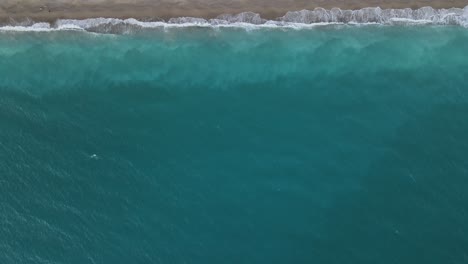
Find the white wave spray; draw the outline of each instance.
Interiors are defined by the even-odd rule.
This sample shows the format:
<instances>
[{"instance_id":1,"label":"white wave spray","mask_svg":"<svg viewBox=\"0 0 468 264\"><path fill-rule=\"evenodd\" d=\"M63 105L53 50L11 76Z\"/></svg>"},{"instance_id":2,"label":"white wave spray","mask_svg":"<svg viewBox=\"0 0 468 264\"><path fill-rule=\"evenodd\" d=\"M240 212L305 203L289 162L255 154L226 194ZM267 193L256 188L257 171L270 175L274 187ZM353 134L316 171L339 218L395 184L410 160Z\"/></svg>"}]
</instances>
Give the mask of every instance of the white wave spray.
<instances>
[{"instance_id":1,"label":"white wave spray","mask_svg":"<svg viewBox=\"0 0 468 264\"><path fill-rule=\"evenodd\" d=\"M7 25L0 26L0 31L44 31L67 30L81 30L99 33L128 33L136 30L148 28L200 27L238 27L250 29L257 28L293 28L298 29L331 24L371 24L394 25L418 25L422 24L435 25L452 25L468 27L468 5L464 8L436 9L429 7L425 7L417 9L382 9L378 7L370 7L357 10L344 10L337 8L330 9L318 8L311 10L291 11L274 20L263 19L258 13L246 12L235 15L224 14L212 19L207 20L202 18L186 17L171 18L167 21L140 21L136 19L94 18L80 20L70 19L61 19L53 23L34 23L30 20L19 23L11 23Z\"/></svg>"}]
</instances>

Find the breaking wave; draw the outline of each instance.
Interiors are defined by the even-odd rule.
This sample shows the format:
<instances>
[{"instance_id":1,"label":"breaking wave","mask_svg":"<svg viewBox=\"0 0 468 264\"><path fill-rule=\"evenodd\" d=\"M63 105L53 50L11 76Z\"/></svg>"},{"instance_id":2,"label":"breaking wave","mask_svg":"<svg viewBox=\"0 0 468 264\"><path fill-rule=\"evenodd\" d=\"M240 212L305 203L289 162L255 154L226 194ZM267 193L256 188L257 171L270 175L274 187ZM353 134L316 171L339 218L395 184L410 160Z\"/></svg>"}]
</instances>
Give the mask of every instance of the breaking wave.
<instances>
[{"instance_id":1,"label":"breaking wave","mask_svg":"<svg viewBox=\"0 0 468 264\"><path fill-rule=\"evenodd\" d=\"M394 25L452 25L468 27L468 5L464 8L436 9L429 7L425 7L417 9L382 9L378 7L370 7L357 10L344 10L337 8L330 9L318 8L312 10L290 11L283 16L273 20L263 19L258 13L246 12L235 15L224 14L212 19L185 17L172 18L167 21L162 20L150 21L141 21L136 19L94 18L81 20L69 19L60 19L53 23L35 23L31 20L11 23L7 25L0 26L0 31L44 31L67 30L80 30L99 33L129 33L139 29L154 28L195 27L237 27L250 29L259 28L293 28L297 29L334 24L371 24Z\"/></svg>"}]
</instances>

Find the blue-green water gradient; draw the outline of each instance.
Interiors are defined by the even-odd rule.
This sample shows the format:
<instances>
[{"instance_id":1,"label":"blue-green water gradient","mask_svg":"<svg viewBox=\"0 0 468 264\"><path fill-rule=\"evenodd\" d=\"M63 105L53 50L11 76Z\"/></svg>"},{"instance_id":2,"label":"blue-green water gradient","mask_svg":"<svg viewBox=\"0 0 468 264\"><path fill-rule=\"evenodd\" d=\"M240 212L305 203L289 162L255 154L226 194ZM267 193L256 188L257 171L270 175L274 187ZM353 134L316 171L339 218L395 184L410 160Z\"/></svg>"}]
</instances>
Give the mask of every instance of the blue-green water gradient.
<instances>
[{"instance_id":1,"label":"blue-green water gradient","mask_svg":"<svg viewBox=\"0 0 468 264\"><path fill-rule=\"evenodd\" d=\"M328 263L332 264L353 263L468 263L468 30L460 27L432 27L340 26L304 30L264 29L259 30L192 28L144 31L125 35L103 35L81 32L0 32L0 263Z\"/></svg>"}]
</instances>

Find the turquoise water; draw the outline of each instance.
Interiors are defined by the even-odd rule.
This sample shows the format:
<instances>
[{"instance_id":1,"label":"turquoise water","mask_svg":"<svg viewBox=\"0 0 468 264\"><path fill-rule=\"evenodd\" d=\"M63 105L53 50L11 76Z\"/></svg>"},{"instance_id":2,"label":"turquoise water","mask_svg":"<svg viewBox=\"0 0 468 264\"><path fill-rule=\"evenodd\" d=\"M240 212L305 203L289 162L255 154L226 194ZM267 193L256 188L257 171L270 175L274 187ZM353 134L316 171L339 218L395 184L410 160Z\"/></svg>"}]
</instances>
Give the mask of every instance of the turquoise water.
<instances>
[{"instance_id":1,"label":"turquoise water","mask_svg":"<svg viewBox=\"0 0 468 264\"><path fill-rule=\"evenodd\" d=\"M194 28L143 31L125 35L108 35L79 32L0 32L0 263L352 263L468 263L468 29L459 27L437 27L337 26L304 30L264 29L259 30Z\"/></svg>"}]
</instances>

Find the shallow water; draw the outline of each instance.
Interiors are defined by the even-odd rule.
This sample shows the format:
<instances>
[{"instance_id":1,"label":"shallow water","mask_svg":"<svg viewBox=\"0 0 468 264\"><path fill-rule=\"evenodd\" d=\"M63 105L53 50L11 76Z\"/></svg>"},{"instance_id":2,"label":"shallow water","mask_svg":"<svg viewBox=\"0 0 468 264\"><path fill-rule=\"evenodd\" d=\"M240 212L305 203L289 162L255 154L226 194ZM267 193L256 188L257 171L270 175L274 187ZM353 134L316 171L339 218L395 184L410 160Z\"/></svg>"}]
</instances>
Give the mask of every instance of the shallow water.
<instances>
[{"instance_id":1,"label":"shallow water","mask_svg":"<svg viewBox=\"0 0 468 264\"><path fill-rule=\"evenodd\" d=\"M463 263L468 261L468 73L468 30L460 27L440 27L334 26L308 30L264 29L247 31L242 29L183 28L147 30L127 35L103 35L81 32L1 32L0 40L0 263Z\"/></svg>"}]
</instances>

